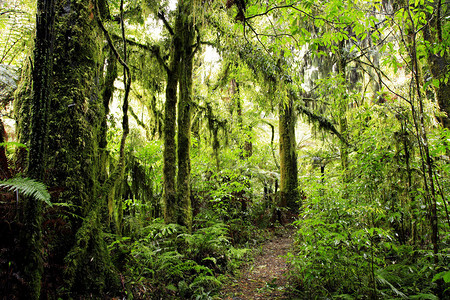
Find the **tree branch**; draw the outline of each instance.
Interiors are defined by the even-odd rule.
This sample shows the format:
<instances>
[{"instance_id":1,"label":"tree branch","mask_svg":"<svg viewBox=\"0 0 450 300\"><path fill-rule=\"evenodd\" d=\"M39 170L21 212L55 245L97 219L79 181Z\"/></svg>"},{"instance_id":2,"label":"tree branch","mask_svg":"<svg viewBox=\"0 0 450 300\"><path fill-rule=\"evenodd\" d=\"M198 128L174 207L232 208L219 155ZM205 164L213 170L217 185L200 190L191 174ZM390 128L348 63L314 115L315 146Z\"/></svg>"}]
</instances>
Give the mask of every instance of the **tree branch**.
<instances>
[{"instance_id":1,"label":"tree branch","mask_svg":"<svg viewBox=\"0 0 450 300\"><path fill-rule=\"evenodd\" d=\"M200 44L204 45L208 45L212 47L217 47L217 43L209 41L200 41Z\"/></svg>"},{"instance_id":2,"label":"tree branch","mask_svg":"<svg viewBox=\"0 0 450 300\"><path fill-rule=\"evenodd\" d=\"M199 29L197 25L193 26L195 27L195 32L196 30L197 34L196 44L193 45L194 49L191 55L192 55L192 57L197 53L200 48L201 43L200 38L200 34Z\"/></svg>"},{"instance_id":3,"label":"tree branch","mask_svg":"<svg viewBox=\"0 0 450 300\"><path fill-rule=\"evenodd\" d=\"M291 4L287 5L275 6L268 9L264 12L260 13L247 17L245 17L245 21L249 20L253 18L267 15L272 11L277 9L281 9L288 8L295 10L301 13L314 20L321 20L328 24L334 26L332 27L336 27L333 25L347 25L346 23L338 22L334 22L322 17L316 17L295 6L294 4Z\"/></svg>"},{"instance_id":4,"label":"tree branch","mask_svg":"<svg viewBox=\"0 0 450 300\"><path fill-rule=\"evenodd\" d=\"M153 56L157 59L158 63L167 71L168 67L161 55L160 52L160 47L156 45L151 46L144 44L139 43L130 39L126 39L126 43L132 46L140 48L147 51L151 52ZM112 37L115 39L121 39L123 38L118 35L113 33Z\"/></svg>"},{"instance_id":5,"label":"tree branch","mask_svg":"<svg viewBox=\"0 0 450 300\"><path fill-rule=\"evenodd\" d=\"M117 49L114 45L110 35L106 29L101 19L100 11L98 6L98 2L96 0L96 16L97 22L99 26L105 35L109 46L113 52L117 59L124 69L124 75L125 93L124 97L122 111L123 109L123 131L120 145L119 156L119 163L118 165L106 181L103 187L105 193L109 190L108 186L114 186L117 181L122 173L125 164L124 153L125 144L129 129L128 120L128 98L131 86L131 74L129 66L127 65L126 46L126 42L124 42L124 58L122 58ZM123 0L121 0L120 8L121 12L121 29L122 35L121 40L126 41L124 25L123 18Z\"/></svg>"},{"instance_id":6,"label":"tree branch","mask_svg":"<svg viewBox=\"0 0 450 300\"><path fill-rule=\"evenodd\" d=\"M298 106L297 108L299 112L300 112L305 115L311 120L316 122L319 126L319 128L329 131L337 136L343 143L349 147L351 147L349 143L338 130L337 130L332 122L324 117L318 115L303 106Z\"/></svg>"},{"instance_id":7,"label":"tree branch","mask_svg":"<svg viewBox=\"0 0 450 300\"><path fill-rule=\"evenodd\" d=\"M174 32L170 25L166 19L163 12L161 11L160 10L157 14L157 15L163 22L165 26L169 32L173 37L174 33Z\"/></svg>"},{"instance_id":8,"label":"tree branch","mask_svg":"<svg viewBox=\"0 0 450 300\"><path fill-rule=\"evenodd\" d=\"M255 35L255 36L258 41L262 46L265 51L270 55L271 55L271 54L265 46L260 39L258 34L254 28L246 21L248 20L245 20L245 24L247 24L247 25Z\"/></svg>"}]
</instances>

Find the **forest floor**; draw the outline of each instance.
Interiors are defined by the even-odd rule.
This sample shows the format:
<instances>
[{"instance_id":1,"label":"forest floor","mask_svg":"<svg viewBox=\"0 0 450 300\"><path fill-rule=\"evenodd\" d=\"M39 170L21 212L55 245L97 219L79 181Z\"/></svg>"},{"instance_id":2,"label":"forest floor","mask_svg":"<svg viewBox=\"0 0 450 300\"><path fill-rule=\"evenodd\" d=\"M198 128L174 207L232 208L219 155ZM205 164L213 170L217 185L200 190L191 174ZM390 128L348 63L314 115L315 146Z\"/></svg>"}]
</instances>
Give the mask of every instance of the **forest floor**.
<instances>
[{"instance_id":1,"label":"forest floor","mask_svg":"<svg viewBox=\"0 0 450 300\"><path fill-rule=\"evenodd\" d=\"M285 256L292 247L293 237L295 230L291 225L285 228L275 232L274 236L254 250L260 252L255 257L254 261L240 270L240 274L234 278L230 278L230 282L225 284L220 294L220 299L231 300L264 299L291 299L289 289L287 276L288 270L288 266Z\"/></svg>"}]
</instances>

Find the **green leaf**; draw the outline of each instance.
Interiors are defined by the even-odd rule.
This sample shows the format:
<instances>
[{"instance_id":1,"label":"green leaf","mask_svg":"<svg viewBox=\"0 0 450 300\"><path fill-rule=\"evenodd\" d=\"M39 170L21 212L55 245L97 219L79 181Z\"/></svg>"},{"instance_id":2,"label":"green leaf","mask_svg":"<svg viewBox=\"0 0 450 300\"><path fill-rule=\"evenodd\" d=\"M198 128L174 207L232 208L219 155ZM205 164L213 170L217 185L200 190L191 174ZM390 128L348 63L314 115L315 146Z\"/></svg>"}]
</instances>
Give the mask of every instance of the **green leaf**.
<instances>
[{"instance_id":1,"label":"green leaf","mask_svg":"<svg viewBox=\"0 0 450 300\"><path fill-rule=\"evenodd\" d=\"M440 279L443 279L445 283L449 283L450 281L450 271L444 271L439 273L438 273L433 277L432 282L434 282Z\"/></svg>"},{"instance_id":2,"label":"green leaf","mask_svg":"<svg viewBox=\"0 0 450 300\"><path fill-rule=\"evenodd\" d=\"M2 181L0 181L0 188L4 188L13 191L18 191L23 195L35 198L37 200L45 202L48 206L53 206L50 200L50 195L47 190L46 186L42 183L29 178L24 178L18 177Z\"/></svg>"},{"instance_id":3,"label":"green leaf","mask_svg":"<svg viewBox=\"0 0 450 300\"><path fill-rule=\"evenodd\" d=\"M250 6L247 10L247 15L250 16L257 14L258 10L259 9L255 6Z\"/></svg>"},{"instance_id":4,"label":"green leaf","mask_svg":"<svg viewBox=\"0 0 450 300\"><path fill-rule=\"evenodd\" d=\"M439 88L439 80L437 79L433 79L432 81L432 85L437 88Z\"/></svg>"},{"instance_id":5,"label":"green leaf","mask_svg":"<svg viewBox=\"0 0 450 300\"><path fill-rule=\"evenodd\" d=\"M177 288L172 284L170 284L166 286L167 289L174 292L177 292Z\"/></svg>"}]
</instances>

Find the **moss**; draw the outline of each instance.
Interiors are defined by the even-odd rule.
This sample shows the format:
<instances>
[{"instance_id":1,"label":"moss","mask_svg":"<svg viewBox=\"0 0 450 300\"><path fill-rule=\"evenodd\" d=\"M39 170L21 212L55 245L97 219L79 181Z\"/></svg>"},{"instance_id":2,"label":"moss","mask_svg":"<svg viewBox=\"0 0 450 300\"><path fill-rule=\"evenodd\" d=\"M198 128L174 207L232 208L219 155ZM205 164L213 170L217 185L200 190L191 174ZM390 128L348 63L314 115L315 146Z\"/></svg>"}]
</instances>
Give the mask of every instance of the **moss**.
<instances>
[{"instance_id":1,"label":"moss","mask_svg":"<svg viewBox=\"0 0 450 300\"><path fill-rule=\"evenodd\" d=\"M101 33L90 17L92 10L89 5L90 1L60 1L56 4L53 70L53 87L52 96L48 101L49 105L48 128L48 144L45 150L47 159L44 179L48 186L63 190L55 200L71 204L78 208L71 212L72 217L69 221L74 234L59 237L59 247L56 251L69 253L66 258L67 266L65 276L67 287L73 291L80 288L85 293L99 294L108 285L108 281L115 282L106 247L103 242L101 223L98 216L105 206L99 188L99 176L103 162L99 158L99 143L103 132L101 128L105 123L106 111L102 96L102 83L104 54L102 50L104 46ZM18 120L21 142L29 140L30 127L28 120L32 106L28 95L30 79L24 78L29 83L24 83L19 92L21 96L16 105L16 112L19 116Z\"/></svg>"},{"instance_id":2,"label":"moss","mask_svg":"<svg viewBox=\"0 0 450 300\"><path fill-rule=\"evenodd\" d=\"M181 26L177 29L181 37L182 46L180 75L179 82L178 124L178 147L177 151L178 157L178 174L177 179L178 197L178 206L180 210L178 213L179 218L177 223L187 227L190 232L192 225L192 211L190 185L190 175L191 167L190 163L191 129L191 111L193 92L192 82L193 62L193 51L191 46L194 42L195 32L193 23L190 17L192 10L192 0L182 6L184 10L180 13L182 19Z\"/></svg>"},{"instance_id":3,"label":"moss","mask_svg":"<svg viewBox=\"0 0 450 300\"><path fill-rule=\"evenodd\" d=\"M31 131L30 125L31 115L32 86L32 73L31 59L30 55L23 67L20 81L14 97L14 114L17 126L16 127L16 131L17 137L19 142L29 146L30 135ZM26 160L26 152L22 151L17 153L16 159L20 165L26 168L24 164Z\"/></svg>"},{"instance_id":4,"label":"moss","mask_svg":"<svg viewBox=\"0 0 450 300\"><path fill-rule=\"evenodd\" d=\"M163 136L164 142L163 159L164 163L163 167L164 185L163 199L164 207L164 219L166 223L176 223L178 218L177 216L178 208L176 186L176 154L177 148L175 139L177 94L178 78L178 69L180 64L181 48L181 42L177 33L173 38L171 50L172 54L169 67L167 74L166 96L164 116L164 123ZM177 22L179 22L180 16L177 10Z\"/></svg>"},{"instance_id":5,"label":"moss","mask_svg":"<svg viewBox=\"0 0 450 300\"><path fill-rule=\"evenodd\" d=\"M296 152L295 129L296 120L293 108L293 102L291 98L287 104L280 103L279 114L279 128L280 160L280 206L287 207L292 210L296 210L299 206L298 202L299 198L298 183L297 156Z\"/></svg>"},{"instance_id":6,"label":"moss","mask_svg":"<svg viewBox=\"0 0 450 300\"><path fill-rule=\"evenodd\" d=\"M71 296L92 294L90 295L101 295L106 289L110 289L119 285L117 276L114 276L115 272L109 257L102 233L97 210L93 210L87 217L82 227L78 230L76 238L76 244L66 257L67 268L66 277L67 288Z\"/></svg>"}]
</instances>

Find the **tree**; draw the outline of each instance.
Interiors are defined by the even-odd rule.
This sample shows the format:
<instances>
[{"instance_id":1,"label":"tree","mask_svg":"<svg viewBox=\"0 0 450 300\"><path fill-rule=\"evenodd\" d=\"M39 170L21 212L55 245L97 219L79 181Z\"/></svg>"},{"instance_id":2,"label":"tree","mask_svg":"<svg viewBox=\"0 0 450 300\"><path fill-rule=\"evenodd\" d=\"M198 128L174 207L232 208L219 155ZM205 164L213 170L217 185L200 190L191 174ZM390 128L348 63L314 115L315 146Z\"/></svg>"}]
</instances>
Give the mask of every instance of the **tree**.
<instances>
[{"instance_id":1,"label":"tree","mask_svg":"<svg viewBox=\"0 0 450 300\"><path fill-rule=\"evenodd\" d=\"M63 202L73 208L68 220L73 233L58 236L57 246L54 250L60 263L64 262L67 266L63 274L58 275L65 278L68 294L85 293L101 293L105 286L115 286L115 278L103 238L100 214L104 206L104 194L99 185L99 174L102 169L98 146L101 141L106 111L101 92L105 81L103 70L105 59L103 52L105 44L103 36L94 17L97 13L93 2L83 3L72 1L65 3L58 3L51 1L38 1L38 12L36 42L32 74L25 74L16 104L18 124L18 134L22 143L30 145L28 172L32 178L41 179L51 188L62 192L58 195L54 195L54 202ZM43 259L36 254L42 249L39 243L41 213L39 204L28 201L25 210L26 218L33 228L29 242L33 244L34 260ZM33 297L38 299L42 270L36 262L32 269L26 270L34 270L30 279ZM105 2L99 1L99 7L105 8ZM32 83L32 94L28 92Z\"/></svg>"},{"instance_id":2,"label":"tree","mask_svg":"<svg viewBox=\"0 0 450 300\"><path fill-rule=\"evenodd\" d=\"M298 206L297 202L299 199L298 175L295 131L296 121L296 114L292 97L288 97L287 103L281 102L279 105L279 141L280 163L280 206L289 208L289 209L294 211Z\"/></svg>"},{"instance_id":3,"label":"tree","mask_svg":"<svg viewBox=\"0 0 450 300\"><path fill-rule=\"evenodd\" d=\"M444 9L442 1L438 0L439 1L427 1L424 3L426 12L427 19L423 29L423 37L426 44L428 68L432 77L436 100L440 108L445 114L445 116L440 117L443 128L450 128L450 90L449 75L450 63L448 49L450 42L449 33L445 29L448 25L448 17L443 17ZM447 13L448 15L448 2L447 5Z\"/></svg>"},{"instance_id":4,"label":"tree","mask_svg":"<svg viewBox=\"0 0 450 300\"><path fill-rule=\"evenodd\" d=\"M36 30L35 47L33 59L35 66L31 75L32 81L32 90L30 107L28 108L31 116L29 138L30 148L27 173L31 178L39 180L44 179L45 163L48 129L49 100L52 96L53 70L53 61L54 29L54 20L55 6L53 1L38 1L37 9ZM25 270L28 276L29 286L29 296L34 299L39 299L43 269L43 259L41 251L42 245L42 203L31 198L28 198L24 207L26 228L25 243L28 247L29 251L25 261Z\"/></svg>"},{"instance_id":5,"label":"tree","mask_svg":"<svg viewBox=\"0 0 450 300\"><path fill-rule=\"evenodd\" d=\"M191 137L191 114L193 95L193 61L196 50L199 45L199 35L197 45L194 45L195 31L193 12L193 1L180 1L181 9L178 16L182 18L181 23L181 28L176 28L180 31L181 39L181 47L179 89L178 118L178 173L177 179L178 197L178 201L181 208L179 223L187 227L190 232L192 225L192 213L190 185L190 174L191 170L190 159Z\"/></svg>"},{"instance_id":6,"label":"tree","mask_svg":"<svg viewBox=\"0 0 450 300\"><path fill-rule=\"evenodd\" d=\"M166 68L167 72L166 100L165 104L164 121L164 215L166 223L177 223L185 226L190 230L192 223L192 212L190 196L190 151L192 88L193 57L195 53L194 43L195 31L193 20L193 1L179 1L177 5L174 30L172 30L165 20L165 23L172 35L171 55L169 64ZM177 116L176 109L178 103L178 130L175 129ZM178 146L174 140L177 131ZM177 99L177 87L180 91ZM160 13L161 18L165 17Z\"/></svg>"}]
</instances>

